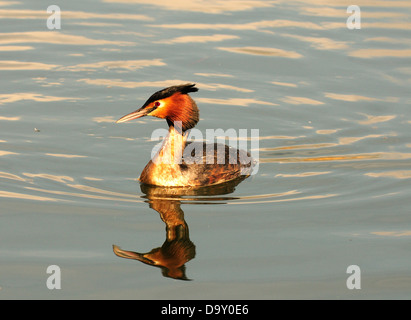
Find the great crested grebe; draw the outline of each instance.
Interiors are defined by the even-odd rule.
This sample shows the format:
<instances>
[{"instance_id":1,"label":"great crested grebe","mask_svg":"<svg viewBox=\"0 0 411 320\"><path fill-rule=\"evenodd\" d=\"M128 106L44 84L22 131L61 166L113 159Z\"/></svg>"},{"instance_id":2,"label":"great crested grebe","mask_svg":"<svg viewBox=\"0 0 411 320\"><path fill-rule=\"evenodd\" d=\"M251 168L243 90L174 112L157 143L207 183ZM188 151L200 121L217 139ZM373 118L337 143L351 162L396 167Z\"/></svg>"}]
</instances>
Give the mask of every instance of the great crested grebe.
<instances>
[{"instance_id":1,"label":"great crested grebe","mask_svg":"<svg viewBox=\"0 0 411 320\"><path fill-rule=\"evenodd\" d=\"M187 142L189 131L199 122L199 111L195 102L187 93L199 91L194 84L183 84L169 87L154 93L144 104L141 108L122 117L116 123L124 122L149 115L167 120L169 131L168 135L164 140L162 146L155 156L148 163L142 172L139 181L145 184L169 187L204 186L219 184L250 174L253 165L253 161L248 153L219 143L207 144L203 142Z\"/></svg>"}]
</instances>

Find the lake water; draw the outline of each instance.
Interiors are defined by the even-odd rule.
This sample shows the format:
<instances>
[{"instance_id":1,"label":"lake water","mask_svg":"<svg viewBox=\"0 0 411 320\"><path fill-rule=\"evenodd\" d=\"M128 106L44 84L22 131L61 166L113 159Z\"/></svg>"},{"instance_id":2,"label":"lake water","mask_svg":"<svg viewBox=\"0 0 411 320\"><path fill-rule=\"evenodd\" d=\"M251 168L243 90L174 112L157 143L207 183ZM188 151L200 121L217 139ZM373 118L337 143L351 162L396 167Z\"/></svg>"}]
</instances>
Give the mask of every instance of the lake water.
<instances>
[{"instance_id":1,"label":"lake water","mask_svg":"<svg viewBox=\"0 0 411 320\"><path fill-rule=\"evenodd\" d=\"M0 299L409 299L411 295L411 213L410 209L411 149L411 1L357 0L361 16L360 30L347 28L349 1L302 0L298 1L217 1L88 0L84 1L0 0ZM205 133L207 129L258 129L260 137L246 140L258 142L259 164L257 173L238 184L196 192L187 190L174 191L141 187L137 179L157 142L150 139L154 129L167 128L166 121L148 117L117 125L116 119L140 107L152 93L169 85L192 82L201 89L192 95L199 107L201 119L196 128ZM61 29L47 29L47 8L51 3L61 8ZM139 253L151 252L150 256L161 255L168 267L151 266ZM58 271L46 271L52 264L60 268L61 289L48 289L47 283L57 284ZM346 269L352 265L358 266L351 275ZM358 288L348 289L347 280Z\"/></svg>"}]
</instances>

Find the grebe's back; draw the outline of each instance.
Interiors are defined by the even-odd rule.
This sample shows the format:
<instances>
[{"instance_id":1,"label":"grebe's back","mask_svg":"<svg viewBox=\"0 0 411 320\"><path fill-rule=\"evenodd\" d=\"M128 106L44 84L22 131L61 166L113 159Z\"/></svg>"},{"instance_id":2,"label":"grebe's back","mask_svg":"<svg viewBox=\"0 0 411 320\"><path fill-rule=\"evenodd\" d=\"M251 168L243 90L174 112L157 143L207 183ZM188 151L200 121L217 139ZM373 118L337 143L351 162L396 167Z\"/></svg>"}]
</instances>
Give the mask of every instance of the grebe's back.
<instances>
[{"instance_id":1,"label":"grebe's back","mask_svg":"<svg viewBox=\"0 0 411 320\"><path fill-rule=\"evenodd\" d=\"M193 83L166 88L153 94L141 108L121 118L116 122L123 122L149 115L166 119L169 126L169 132L156 156L146 165L139 179L142 183L153 185L174 187L185 186L202 186L218 184L233 180L241 176L250 175L254 161L246 151L233 148L223 144L209 144L202 142L187 142L188 131L195 126L199 120L199 111L197 105L187 93L199 91Z\"/></svg>"}]
</instances>

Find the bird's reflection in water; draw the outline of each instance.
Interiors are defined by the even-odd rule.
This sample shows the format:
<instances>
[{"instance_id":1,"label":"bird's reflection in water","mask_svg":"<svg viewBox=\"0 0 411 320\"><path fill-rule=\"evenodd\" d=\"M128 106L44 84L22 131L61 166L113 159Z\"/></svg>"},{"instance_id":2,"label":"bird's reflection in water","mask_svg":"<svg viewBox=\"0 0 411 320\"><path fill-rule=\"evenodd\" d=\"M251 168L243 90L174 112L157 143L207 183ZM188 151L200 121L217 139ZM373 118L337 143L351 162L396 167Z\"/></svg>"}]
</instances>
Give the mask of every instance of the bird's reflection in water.
<instances>
[{"instance_id":1,"label":"bird's reflection in water","mask_svg":"<svg viewBox=\"0 0 411 320\"><path fill-rule=\"evenodd\" d=\"M215 204L234 199L233 197L214 197L220 195L226 195L233 192L235 188L245 177L241 177L235 180L214 186L191 188L180 187L176 188L152 186L141 184L141 189L145 196L150 207L159 213L162 220L166 225L166 239L161 247L155 248L146 253L122 250L119 246L113 245L113 250L116 255L123 258L138 260L146 264L161 268L163 276L183 280L189 280L186 275L186 269L185 264L196 256L196 248L194 244L190 239L188 226L184 218L184 213L180 206L182 202Z\"/></svg>"}]
</instances>

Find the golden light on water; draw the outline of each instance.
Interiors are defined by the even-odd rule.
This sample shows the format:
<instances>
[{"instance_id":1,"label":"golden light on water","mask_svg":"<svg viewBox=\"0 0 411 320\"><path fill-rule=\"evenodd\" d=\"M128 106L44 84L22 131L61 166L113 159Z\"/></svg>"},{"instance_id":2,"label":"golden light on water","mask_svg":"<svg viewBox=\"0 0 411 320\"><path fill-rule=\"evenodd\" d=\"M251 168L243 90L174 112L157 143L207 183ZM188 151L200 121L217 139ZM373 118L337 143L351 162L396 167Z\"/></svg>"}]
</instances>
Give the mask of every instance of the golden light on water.
<instances>
[{"instance_id":1,"label":"golden light on water","mask_svg":"<svg viewBox=\"0 0 411 320\"><path fill-rule=\"evenodd\" d=\"M335 155L331 156L308 157L300 157L278 158L260 158L260 163L281 163L304 162L328 162L351 161L378 160L396 160L411 159L411 153L385 152L378 152L374 153L357 154Z\"/></svg>"}]
</instances>

